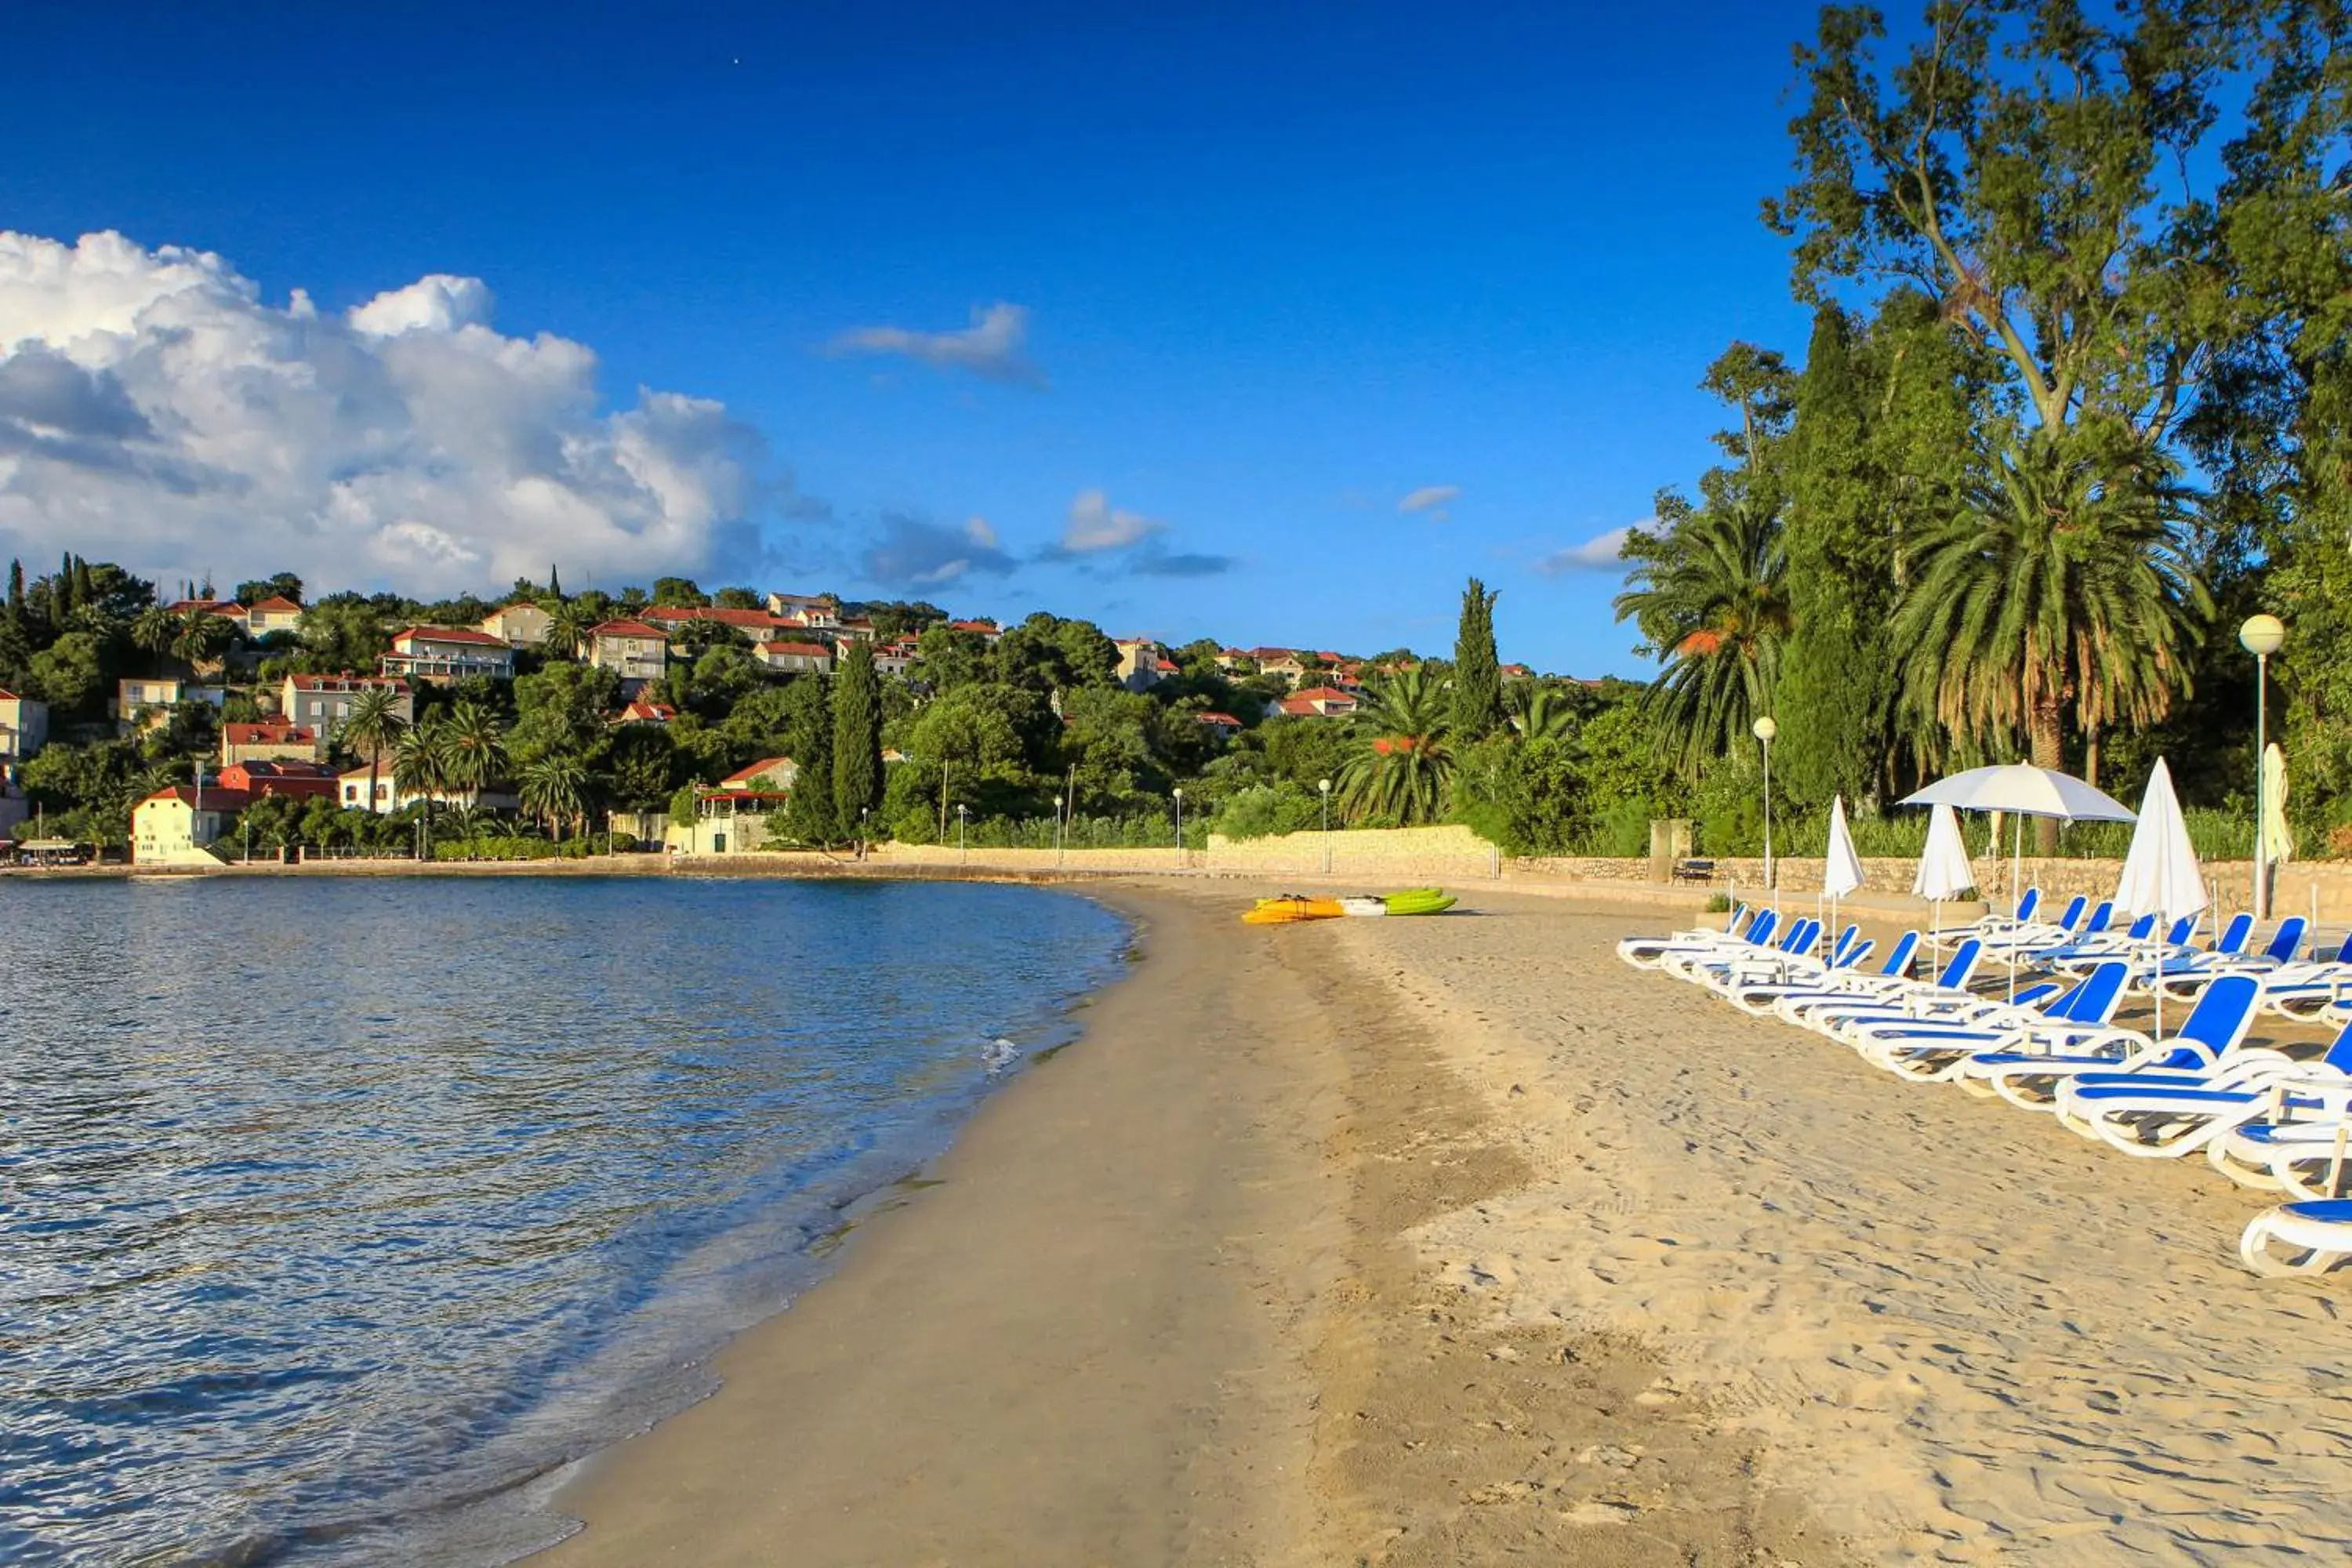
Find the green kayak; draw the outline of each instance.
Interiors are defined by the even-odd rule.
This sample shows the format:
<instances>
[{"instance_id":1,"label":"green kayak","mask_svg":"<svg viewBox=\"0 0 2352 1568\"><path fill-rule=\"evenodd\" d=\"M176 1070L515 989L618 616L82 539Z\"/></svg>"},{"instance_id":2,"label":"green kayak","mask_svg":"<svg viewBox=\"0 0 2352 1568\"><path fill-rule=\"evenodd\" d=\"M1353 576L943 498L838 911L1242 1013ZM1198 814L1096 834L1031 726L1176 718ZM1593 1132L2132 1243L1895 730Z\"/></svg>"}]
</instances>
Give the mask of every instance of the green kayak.
<instances>
[{"instance_id":1,"label":"green kayak","mask_svg":"<svg viewBox=\"0 0 2352 1568\"><path fill-rule=\"evenodd\" d=\"M1439 889L1425 888L1402 891L1387 895L1384 900L1389 916L1423 915L1443 912L1454 905L1457 899Z\"/></svg>"}]
</instances>

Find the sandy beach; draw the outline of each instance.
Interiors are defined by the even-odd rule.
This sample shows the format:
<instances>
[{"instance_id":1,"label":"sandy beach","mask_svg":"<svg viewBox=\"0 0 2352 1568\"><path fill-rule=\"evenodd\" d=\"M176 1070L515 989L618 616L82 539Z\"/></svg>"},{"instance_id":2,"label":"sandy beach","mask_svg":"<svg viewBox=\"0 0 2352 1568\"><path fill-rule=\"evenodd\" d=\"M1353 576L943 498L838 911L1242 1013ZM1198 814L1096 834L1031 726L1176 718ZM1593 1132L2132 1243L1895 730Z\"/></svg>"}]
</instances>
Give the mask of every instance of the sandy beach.
<instances>
[{"instance_id":1,"label":"sandy beach","mask_svg":"<svg viewBox=\"0 0 2352 1568\"><path fill-rule=\"evenodd\" d=\"M1446 1563L1517 1560L1570 1564L2201 1563L2344 1559L2352 1550L2352 1408L2335 1288L2254 1279L2231 1253L2254 1199L2197 1163L2131 1161L2006 1105L1891 1079L1835 1046L1616 963L1608 951L1642 916L1484 892L1450 917L1245 931L1230 885L1100 889L1143 921L1143 962L1089 1006L1086 1036L992 1101L922 1186L851 1232L835 1274L721 1354L718 1394L603 1457L560 1500L585 1530L533 1563Z\"/></svg>"}]
</instances>

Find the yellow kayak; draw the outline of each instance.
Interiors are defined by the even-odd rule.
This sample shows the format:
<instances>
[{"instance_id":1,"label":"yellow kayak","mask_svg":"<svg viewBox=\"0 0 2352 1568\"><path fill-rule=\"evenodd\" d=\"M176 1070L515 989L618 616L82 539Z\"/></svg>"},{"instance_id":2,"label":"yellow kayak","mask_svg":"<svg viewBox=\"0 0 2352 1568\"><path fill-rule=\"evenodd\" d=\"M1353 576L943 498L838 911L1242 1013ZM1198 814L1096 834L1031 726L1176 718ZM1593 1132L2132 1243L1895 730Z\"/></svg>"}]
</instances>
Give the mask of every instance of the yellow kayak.
<instances>
[{"instance_id":1,"label":"yellow kayak","mask_svg":"<svg viewBox=\"0 0 2352 1568\"><path fill-rule=\"evenodd\" d=\"M1311 899L1300 896L1283 896L1260 900L1254 908L1242 916L1244 922L1255 925L1277 925L1317 920L1339 918L1346 912L1337 899Z\"/></svg>"}]
</instances>

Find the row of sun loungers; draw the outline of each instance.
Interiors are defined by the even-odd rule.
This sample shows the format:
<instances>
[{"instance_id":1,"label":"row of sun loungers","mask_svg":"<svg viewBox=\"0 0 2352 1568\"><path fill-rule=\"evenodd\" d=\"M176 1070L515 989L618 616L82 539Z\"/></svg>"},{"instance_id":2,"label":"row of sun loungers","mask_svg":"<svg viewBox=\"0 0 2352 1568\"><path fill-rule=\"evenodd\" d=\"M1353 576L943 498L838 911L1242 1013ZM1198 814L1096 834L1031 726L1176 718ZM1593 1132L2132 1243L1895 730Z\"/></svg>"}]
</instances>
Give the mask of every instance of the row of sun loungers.
<instances>
[{"instance_id":1,"label":"row of sun loungers","mask_svg":"<svg viewBox=\"0 0 2352 1568\"><path fill-rule=\"evenodd\" d=\"M1911 1081L1943 1082L2053 1117L2065 1127L2137 1159L2202 1155L2232 1182L2294 1199L2256 1217L2241 1238L2241 1258L2260 1274L2318 1273L2352 1258L2352 1199L2339 1196L2352 1160L2352 961L2301 956L2306 922L2290 917L2259 950L2251 916L2234 916L2208 948L2190 947L2189 922L2178 922L2158 942L2152 917L2115 931L2112 907L2076 898L2055 922L2037 922L2038 891L2027 894L2015 912L1938 935L1948 953L1929 976L1912 973L1926 942L1909 931L1877 963L1854 925L1825 943L1820 921L1764 910L1735 911L1728 924L1620 942L1622 959L1704 986L1749 1014L1772 1016L1850 1047L1868 1063ZM2336 1041L2315 1058L2247 1042L2254 1018L2263 1010L2289 1019L2341 1024ZM2160 992L2164 1005L2187 1010L2160 1037L2113 1023L2126 996ZM2046 975L2008 995L1974 988L1988 959Z\"/></svg>"}]
</instances>

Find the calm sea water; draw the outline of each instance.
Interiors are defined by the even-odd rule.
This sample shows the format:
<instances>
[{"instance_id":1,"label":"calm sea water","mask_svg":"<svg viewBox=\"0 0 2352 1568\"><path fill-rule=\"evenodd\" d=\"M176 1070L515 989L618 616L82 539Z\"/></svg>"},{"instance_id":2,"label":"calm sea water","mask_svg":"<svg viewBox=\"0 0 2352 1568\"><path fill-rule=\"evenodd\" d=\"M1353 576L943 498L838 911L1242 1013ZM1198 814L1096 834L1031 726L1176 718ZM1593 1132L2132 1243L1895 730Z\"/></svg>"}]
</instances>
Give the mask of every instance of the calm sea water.
<instances>
[{"instance_id":1,"label":"calm sea water","mask_svg":"<svg viewBox=\"0 0 2352 1568\"><path fill-rule=\"evenodd\" d=\"M992 1079L983 1051L1001 1035L1032 1053L1064 1037L1067 1005L1118 963L1127 928L1100 906L1048 891L997 887L655 879L328 879L0 885L0 1563L98 1564L492 1561L552 1537L526 1484L708 1389L702 1357L804 1282L845 1203L902 1177L940 1147Z\"/></svg>"}]
</instances>

